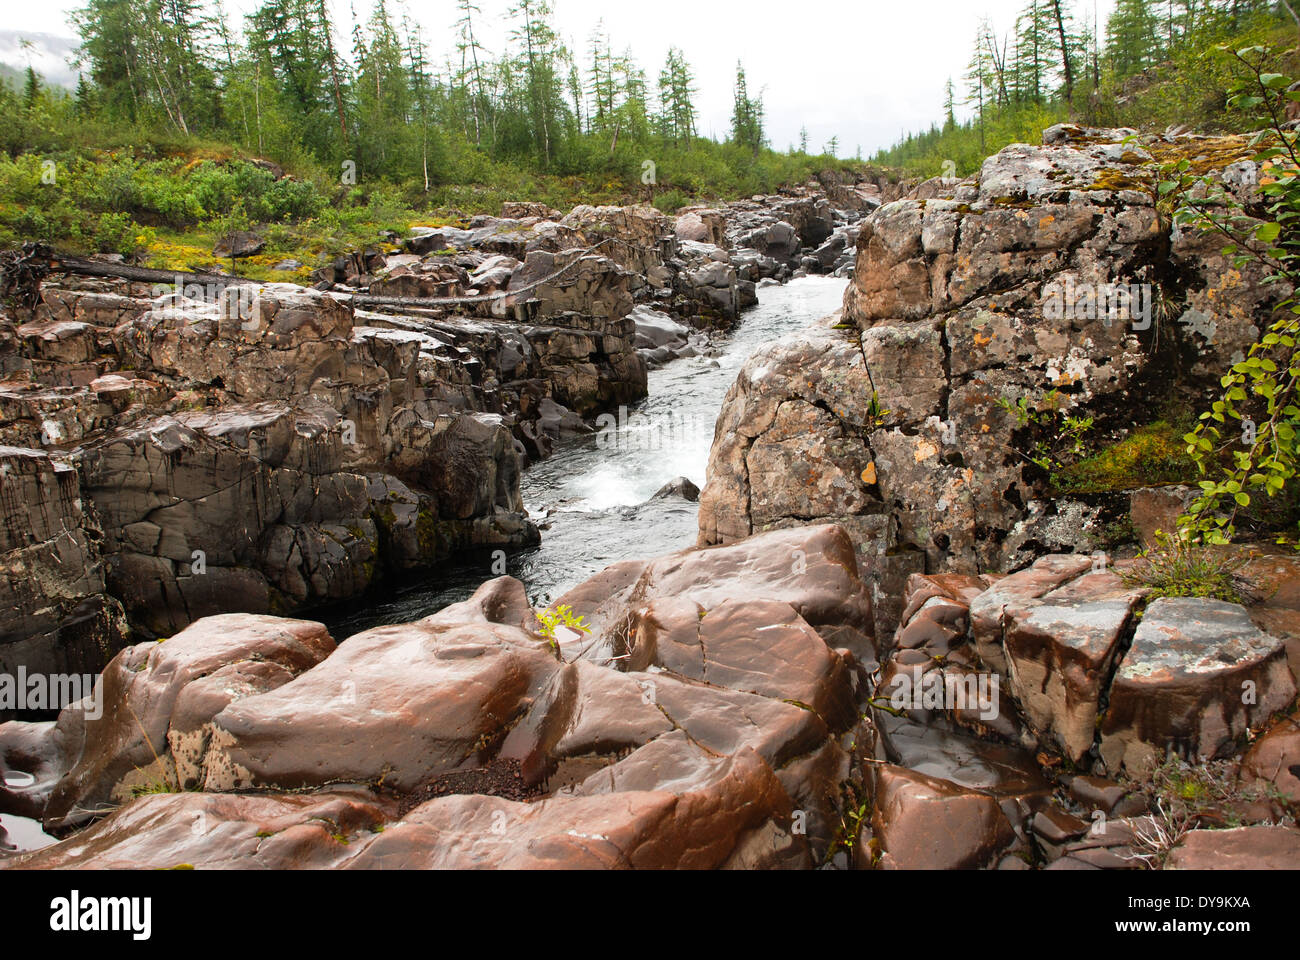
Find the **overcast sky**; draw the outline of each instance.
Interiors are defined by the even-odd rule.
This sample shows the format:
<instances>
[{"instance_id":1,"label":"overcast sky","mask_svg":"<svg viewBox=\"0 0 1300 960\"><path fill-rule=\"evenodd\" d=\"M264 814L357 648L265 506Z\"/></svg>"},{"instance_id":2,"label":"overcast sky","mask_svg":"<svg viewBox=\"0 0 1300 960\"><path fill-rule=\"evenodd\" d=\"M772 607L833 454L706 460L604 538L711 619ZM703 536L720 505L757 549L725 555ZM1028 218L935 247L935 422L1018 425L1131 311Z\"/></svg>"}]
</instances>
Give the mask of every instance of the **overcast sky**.
<instances>
[{"instance_id":1,"label":"overcast sky","mask_svg":"<svg viewBox=\"0 0 1300 960\"><path fill-rule=\"evenodd\" d=\"M762 90L767 110L769 137L780 150L797 140L801 126L808 127L811 147L820 147L833 135L839 136L839 154L850 157L860 145L865 156L897 139L902 131L923 128L941 117L945 83L951 75L959 87L980 16L989 16L999 34L1008 31L1026 0L827 0L807 6L791 0L554 0L556 26L567 45L582 52L598 20L603 20L617 51L629 47L653 85L669 45L682 47L696 75L701 133L724 136L729 128L732 86L737 58L745 63L751 93ZM0 62L23 68L28 61L55 80L76 76L65 64L73 34L66 15L83 0L49 0L33 3L5 0L5 17L0 23ZM455 0L405 0L407 14L422 23L432 52L451 54L454 47ZM502 18L509 0L479 0L486 20L479 41L496 53L504 46L507 28ZM1072 0L1077 15L1092 20L1094 8L1102 24L1114 0ZM341 37L351 36L351 2L329 0ZM257 6L259 0L225 0L234 20ZM372 0L354 0L359 18L369 17ZM20 48L19 38L33 42L31 52ZM403 4L389 2L395 16Z\"/></svg>"}]
</instances>

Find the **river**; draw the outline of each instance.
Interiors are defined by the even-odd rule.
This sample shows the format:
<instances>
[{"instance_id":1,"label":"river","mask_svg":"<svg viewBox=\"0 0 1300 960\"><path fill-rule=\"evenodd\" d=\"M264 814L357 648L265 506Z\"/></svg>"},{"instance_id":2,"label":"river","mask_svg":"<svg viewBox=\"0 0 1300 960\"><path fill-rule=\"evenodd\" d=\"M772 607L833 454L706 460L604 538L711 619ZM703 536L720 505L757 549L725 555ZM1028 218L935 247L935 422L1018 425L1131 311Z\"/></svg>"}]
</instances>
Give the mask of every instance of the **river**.
<instances>
[{"instance_id":1,"label":"river","mask_svg":"<svg viewBox=\"0 0 1300 960\"><path fill-rule=\"evenodd\" d=\"M558 440L552 456L523 472L521 494L534 520L542 526L542 544L506 555L487 551L455 557L429 575L390 591L360 610L329 620L337 640L376 625L414 621L467 597L484 581L505 573L523 580L533 603L542 607L610 564L627 559L647 559L695 545L698 505L679 497L651 499L663 486L683 475L703 488L716 419L724 398L744 362L760 347L839 309L847 280L815 276L759 289L760 303L745 312L731 333L714 338L715 356L679 359L649 373L649 398L611 417L596 434Z\"/></svg>"}]
</instances>

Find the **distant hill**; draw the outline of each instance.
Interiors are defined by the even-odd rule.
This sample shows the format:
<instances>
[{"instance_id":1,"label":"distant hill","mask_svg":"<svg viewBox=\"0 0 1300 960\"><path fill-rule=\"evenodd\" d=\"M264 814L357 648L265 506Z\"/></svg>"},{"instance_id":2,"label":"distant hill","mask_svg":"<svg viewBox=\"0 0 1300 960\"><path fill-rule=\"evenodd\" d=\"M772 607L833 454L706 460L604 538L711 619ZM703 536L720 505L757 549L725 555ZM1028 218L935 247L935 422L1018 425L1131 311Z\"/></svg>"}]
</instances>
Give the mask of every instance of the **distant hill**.
<instances>
[{"instance_id":1,"label":"distant hill","mask_svg":"<svg viewBox=\"0 0 1300 960\"><path fill-rule=\"evenodd\" d=\"M78 46L78 41L72 37L7 29L0 29L0 80L12 83L17 76L19 84L29 62L41 77L43 84L52 87L74 90L77 82L77 70L70 63Z\"/></svg>"},{"instance_id":2,"label":"distant hill","mask_svg":"<svg viewBox=\"0 0 1300 960\"><path fill-rule=\"evenodd\" d=\"M23 85L24 81L25 70L16 68L4 63L0 63L0 82L14 89L21 89Z\"/></svg>"}]
</instances>

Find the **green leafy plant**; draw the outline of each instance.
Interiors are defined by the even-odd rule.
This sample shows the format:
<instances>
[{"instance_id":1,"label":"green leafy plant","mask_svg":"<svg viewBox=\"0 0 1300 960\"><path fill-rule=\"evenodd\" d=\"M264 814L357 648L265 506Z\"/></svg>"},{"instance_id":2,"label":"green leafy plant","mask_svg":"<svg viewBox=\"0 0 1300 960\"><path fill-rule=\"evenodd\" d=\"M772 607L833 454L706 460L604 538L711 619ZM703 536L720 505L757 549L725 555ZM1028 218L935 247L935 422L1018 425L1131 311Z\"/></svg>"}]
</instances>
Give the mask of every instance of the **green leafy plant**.
<instances>
[{"instance_id":1,"label":"green leafy plant","mask_svg":"<svg viewBox=\"0 0 1300 960\"><path fill-rule=\"evenodd\" d=\"M1276 498L1296 476L1300 417L1300 347L1300 302L1288 295L1277 308L1280 318L1273 320L1242 361L1236 363L1221 377L1222 394L1184 437L1188 451L1203 476L1200 495L1192 502L1180 526L1193 539L1222 544L1234 540L1242 511L1252 508L1255 498ZM1228 103L1236 110L1259 113L1267 126L1248 141L1261 172L1257 188L1260 199L1249 208L1215 177L1195 172L1186 158L1162 166L1158 195L1172 199L1176 226L1217 234L1227 242L1223 250L1238 269L1251 262L1263 267L1265 283L1300 286L1300 162L1296 132L1285 128L1286 104L1300 101L1300 91L1291 91L1292 78L1264 70L1269 54L1263 46L1231 51L1244 73Z\"/></svg>"},{"instance_id":2,"label":"green leafy plant","mask_svg":"<svg viewBox=\"0 0 1300 960\"><path fill-rule=\"evenodd\" d=\"M1071 415L1066 409L1064 399L1057 388L1046 392L1036 406L1024 395L1013 401L1006 397L998 397L997 404L1014 418L1018 429L1033 428L1036 435L1030 443L1028 454L1020 454L1048 473L1061 470L1085 457L1089 453L1086 437L1094 428L1095 418Z\"/></svg>"},{"instance_id":3,"label":"green leafy plant","mask_svg":"<svg viewBox=\"0 0 1300 960\"><path fill-rule=\"evenodd\" d=\"M541 635L549 641L552 648L558 652L558 642L556 636L556 630L562 626L584 633L589 633L591 628L584 622L585 617L581 615L576 615L569 605L561 605L553 609L542 610L537 615L542 625Z\"/></svg>"}]
</instances>

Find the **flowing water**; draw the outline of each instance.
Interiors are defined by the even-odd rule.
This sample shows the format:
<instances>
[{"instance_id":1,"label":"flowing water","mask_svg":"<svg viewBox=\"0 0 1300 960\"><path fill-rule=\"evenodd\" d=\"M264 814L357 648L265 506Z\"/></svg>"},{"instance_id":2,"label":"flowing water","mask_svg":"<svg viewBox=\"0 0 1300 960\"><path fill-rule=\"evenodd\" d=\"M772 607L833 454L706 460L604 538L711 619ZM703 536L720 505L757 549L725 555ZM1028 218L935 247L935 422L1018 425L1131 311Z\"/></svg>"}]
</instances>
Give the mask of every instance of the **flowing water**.
<instances>
[{"instance_id":1,"label":"flowing water","mask_svg":"<svg viewBox=\"0 0 1300 960\"><path fill-rule=\"evenodd\" d=\"M542 528L542 544L501 557L489 551L453 558L420 582L405 585L363 609L331 622L336 639L381 624L411 622L468 597L484 580L506 573L523 581L534 604L545 605L612 563L629 559L647 559L695 545L698 505L678 497L651 499L660 488L683 475L702 489L716 420L724 398L745 360L762 346L839 309L847 280L824 277L808 277L759 290L760 304L746 311L731 334L715 338L715 356L679 359L649 373L649 397L605 422L597 433L557 441L552 457L525 470L520 484L526 507Z\"/></svg>"}]
</instances>

